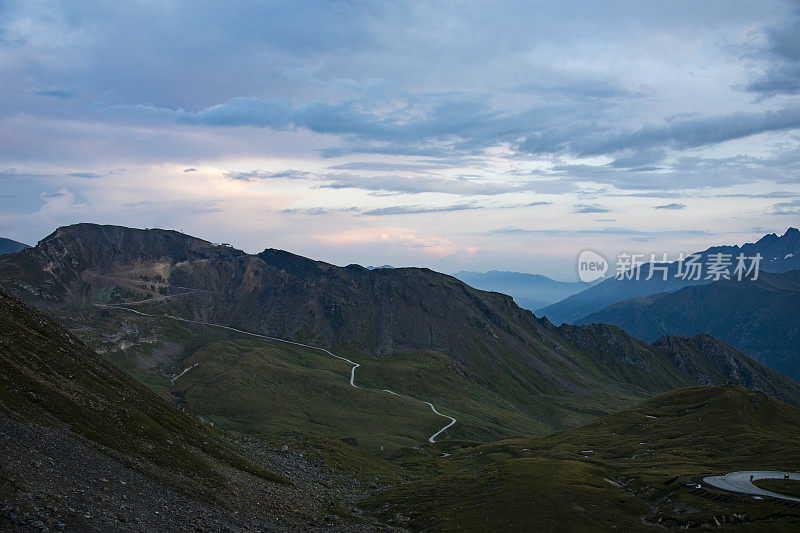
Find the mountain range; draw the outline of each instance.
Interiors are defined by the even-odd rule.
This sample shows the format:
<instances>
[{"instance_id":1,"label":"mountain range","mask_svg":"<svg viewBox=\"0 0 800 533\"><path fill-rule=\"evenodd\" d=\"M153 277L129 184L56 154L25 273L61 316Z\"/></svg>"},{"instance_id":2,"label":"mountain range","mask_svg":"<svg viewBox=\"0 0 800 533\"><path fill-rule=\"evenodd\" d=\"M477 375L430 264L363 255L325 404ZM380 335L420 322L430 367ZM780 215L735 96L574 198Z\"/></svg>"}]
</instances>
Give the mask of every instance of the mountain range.
<instances>
[{"instance_id":1,"label":"mountain range","mask_svg":"<svg viewBox=\"0 0 800 533\"><path fill-rule=\"evenodd\" d=\"M653 265L647 264L640 266L638 275L623 279L612 277L577 294L537 311L537 316L547 316L552 322L559 324L563 322L574 323L617 302L633 298L647 297L658 293L671 292L693 285L706 285L716 280L706 278L705 269L699 279L678 275L683 265L677 261L668 264L656 263L656 267L665 267L667 272L653 270L653 276L649 276ZM800 230L790 227L783 235L769 234L754 243L748 243L741 246L716 246L697 253L700 257L699 264L707 265L712 254L728 254L734 258L741 253L746 257L754 257L757 253L762 256L760 270L773 273L779 273L800 269Z\"/></svg>"},{"instance_id":2,"label":"mountain range","mask_svg":"<svg viewBox=\"0 0 800 533\"><path fill-rule=\"evenodd\" d=\"M672 293L663 293L622 301L586 317L577 323L585 324L597 322L618 325L634 336L650 342L664 334L691 335L708 333L734 346L760 362L796 380L800 378L800 269L783 273L761 272L757 280L723 280L707 285L687 287Z\"/></svg>"},{"instance_id":3,"label":"mountain range","mask_svg":"<svg viewBox=\"0 0 800 533\"><path fill-rule=\"evenodd\" d=\"M359 363L362 390L390 389L464 414L449 435L484 439L521 432L539 434L576 425L627 406L652 394L699 383L756 384L770 395L798 404L798 385L757 364L740 364L737 373L711 359L693 369L718 369L700 376L680 367L673 355L633 338L619 328L599 325L558 327L518 307L508 295L477 290L452 277L421 268L368 269L355 265L339 267L271 248L255 256L172 231L80 224L60 228L33 248L0 258L0 285L48 310L116 365L133 373L164 395L173 395L200 414L228 427L253 433L284 420L287 426L300 420L314 428L335 426L335 412L323 411L330 421L319 425L320 407L341 386L320 354L289 353L286 344L261 345L246 347L203 324L211 323L325 348ZM391 425L373 428L377 413L352 429L375 446L396 446L432 433L419 425L420 416L400 415L396 427L405 427L408 435L399 442ZM306 402L296 401L294 416L275 409L287 409L261 393L280 383L291 389L307 381L309 364L326 377ZM386 418L396 404L370 401ZM203 368L215 368L216 381L202 380ZM748 359L720 343L713 351L731 351L731 358ZM274 368L291 364L291 372L278 378ZM692 348L695 357L705 357L705 345Z\"/></svg>"},{"instance_id":4,"label":"mountain range","mask_svg":"<svg viewBox=\"0 0 800 533\"><path fill-rule=\"evenodd\" d=\"M254 255L172 231L80 224L60 228L31 248L0 257L0 449L5 460L0 468L0 526L4 529L73 529L361 531L388 529L446 531L533 530L613 528L636 531L727 526L751 530L790 531L800 523L800 515L777 502L740 498L698 488L697 476L750 468L791 469L799 461L800 385L708 334L660 336L649 344L610 324L556 325L518 307L510 296L476 289L450 276L418 268L368 269L355 265L339 267L271 248ZM763 275L758 290L791 288L790 274ZM445 425L441 412L458 420L434 442L429 436ZM666 294L714 288L717 283Z\"/></svg>"},{"instance_id":5,"label":"mountain range","mask_svg":"<svg viewBox=\"0 0 800 533\"><path fill-rule=\"evenodd\" d=\"M296 431L247 437L223 431L180 410L113 366L50 318L0 289L0 449L4 457L0 470L0 527L5 530L180 530L241 531L254 530L358 532L380 530L472 531L497 530L550 530L566 527L576 531L596 531L599 527L635 531L719 527L752 531L792 531L800 521L800 515L774 501L731 496L697 488L697 473L719 473L755 466L780 470L798 463L800 410L751 390L722 386L689 388L666 393L580 427L539 437L517 437L491 442L449 440L434 446L400 448L386 460L335 439ZM704 337L696 339L667 339L670 353L686 355L718 341ZM696 354L685 358L690 365L696 363Z\"/></svg>"}]
</instances>

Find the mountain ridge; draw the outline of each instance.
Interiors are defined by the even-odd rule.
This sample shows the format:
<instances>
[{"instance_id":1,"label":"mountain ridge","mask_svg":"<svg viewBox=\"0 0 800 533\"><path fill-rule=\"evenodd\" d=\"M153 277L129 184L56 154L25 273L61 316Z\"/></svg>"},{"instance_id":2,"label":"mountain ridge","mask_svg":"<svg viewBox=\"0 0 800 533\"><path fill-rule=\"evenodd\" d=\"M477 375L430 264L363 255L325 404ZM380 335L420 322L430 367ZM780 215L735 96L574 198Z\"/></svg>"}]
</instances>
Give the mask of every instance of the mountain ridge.
<instances>
[{"instance_id":1,"label":"mountain ridge","mask_svg":"<svg viewBox=\"0 0 800 533\"><path fill-rule=\"evenodd\" d=\"M800 329L800 270L781 273L762 272L756 281L723 280L707 285L689 287L670 293L659 294L644 298L624 300L588 316L577 323L603 322L616 324L635 336L651 342L663 334L692 335L708 333L747 353L756 360L795 379L800 378Z\"/></svg>"},{"instance_id":2,"label":"mountain ridge","mask_svg":"<svg viewBox=\"0 0 800 533\"><path fill-rule=\"evenodd\" d=\"M363 376L372 387L400 391L465 412L492 404L492 431L510 434L522 423L527 433L569 427L623 407L646 396L697 382L659 350L613 327L558 327L518 307L510 296L474 289L453 277L420 268L369 269L356 265L340 267L271 248L254 255L175 232L83 224L59 229L34 248L0 259L0 284L43 305L95 341L109 356L134 369L143 363L177 374L187 367L181 364L200 348L162 326L100 308L93 304L125 304L146 312L227 325L248 331L324 347L362 364ZM450 432L487 435L465 422ZM162 344L147 344L152 335L169 335ZM257 381L247 387L264 387L267 382ZM132 333L120 339L119 328ZM207 408L217 409L213 402L202 401ZM250 383L240 374L239 382Z\"/></svg>"},{"instance_id":3,"label":"mountain ridge","mask_svg":"<svg viewBox=\"0 0 800 533\"><path fill-rule=\"evenodd\" d=\"M682 279L678 274L679 262L672 262L667 264L668 271L665 280L662 272L648 280L651 264L646 264L639 267L639 275L629 279L619 279L613 277L554 304L537 311L537 316L547 316L555 323L573 323L620 301L665 292L673 292L688 286L706 285L714 281L707 279ZM780 237L774 233L763 236L756 242L737 245L714 246L698 253L701 257L700 263L706 263L710 254L744 254L748 258L759 252L763 258L760 267L762 271L777 273L800 269L800 231L792 226Z\"/></svg>"}]
</instances>

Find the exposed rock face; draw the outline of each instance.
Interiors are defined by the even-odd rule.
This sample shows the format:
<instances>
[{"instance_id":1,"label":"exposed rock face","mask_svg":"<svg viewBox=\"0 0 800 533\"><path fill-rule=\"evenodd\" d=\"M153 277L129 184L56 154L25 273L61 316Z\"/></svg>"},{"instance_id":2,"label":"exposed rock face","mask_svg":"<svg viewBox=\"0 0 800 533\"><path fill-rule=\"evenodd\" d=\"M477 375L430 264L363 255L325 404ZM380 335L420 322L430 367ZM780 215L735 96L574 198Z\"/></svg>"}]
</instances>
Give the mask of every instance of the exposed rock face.
<instances>
[{"instance_id":1,"label":"exposed rock face","mask_svg":"<svg viewBox=\"0 0 800 533\"><path fill-rule=\"evenodd\" d=\"M442 352L484 375L516 379L539 391L573 391L586 386L588 381L605 381L605 369L597 365L585 366L580 351L562 332L515 305L510 296L476 290L454 278L422 268L407 268L371 270L355 265L339 267L270 248L255 256L174 232L79 224L59 229L36 247L0 262L0 275L5 286L60 306L86 306L95 303L160 303L160 308L188 318L232 325L256 332L327 346L343 346L380 356L402 351L431 350ZM615 343L631 345L627 359L608 357L615 364L634 364L634 374L647 374L654 366L651 360L659 355L644 347L617 329L605 343L610 350ZM673 376L655 376L653 381L660 391L688 382Z\"/></svg>"},{"instance_id":2,"label":"exposed rock face","mask_svg":"<svg viewBox=\"0 0 800 533\"><path fill-rule=\"evenodd\" d=\"M782 376L777 372L754 361L727 344L707 334L701 334L692 338L668 335L660 337L653 345L673 360L678 368L686 371L701 385L719 385L732 384L760 391L770 396L790 404L798 405L797 391L798 387L797 383Z\"/></svg>"}]
</instances>

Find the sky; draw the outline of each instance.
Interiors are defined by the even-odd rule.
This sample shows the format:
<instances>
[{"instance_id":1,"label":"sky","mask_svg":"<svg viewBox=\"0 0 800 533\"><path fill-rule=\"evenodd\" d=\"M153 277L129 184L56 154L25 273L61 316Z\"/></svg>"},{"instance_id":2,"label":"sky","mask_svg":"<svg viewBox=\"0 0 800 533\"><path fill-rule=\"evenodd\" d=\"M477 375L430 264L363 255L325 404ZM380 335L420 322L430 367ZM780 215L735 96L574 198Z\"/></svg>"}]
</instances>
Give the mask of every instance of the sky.
<instances>
[{"instance_id":1,"label":"sky","mask_svg":"<svg viewBox=\"0 0 800 533\"><path fill-rule=\"evenodd\" d=\"M741 244L800 223L800 1L551 2L209 2L205 1L57 2L0 0L0 236L33 244L61 225L84 222L173 229L255 253L272 246L336 264L423 266L446 272L499 269L546 274L557 279L575 279L577 254L588 247L612 258L620 252L663 253L693 252L717 244Z\"/></svg>"}]
</instances>

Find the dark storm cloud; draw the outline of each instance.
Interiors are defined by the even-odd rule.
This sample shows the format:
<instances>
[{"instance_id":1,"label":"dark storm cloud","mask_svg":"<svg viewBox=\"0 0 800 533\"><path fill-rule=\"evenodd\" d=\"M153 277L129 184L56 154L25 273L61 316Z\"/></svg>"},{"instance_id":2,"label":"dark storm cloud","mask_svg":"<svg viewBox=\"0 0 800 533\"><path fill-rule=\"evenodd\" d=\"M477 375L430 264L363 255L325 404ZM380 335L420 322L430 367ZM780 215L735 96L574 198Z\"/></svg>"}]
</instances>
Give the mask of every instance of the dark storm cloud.
<instances>
[{"instance_id":1,"label":"dark storm cloud","mask_svg":"<svg viewBox=\"0 0 800 533\"><path fill-rule=\"evenodd\" d=\"M89 179L93 179L101 177L100 176L100 174L89 172L74 172L68 174L69 176L74 177Z\"/></svg>"},{"instance_id":2,"label":"dark storm cloud","mask_svg":"<svg viewBox=\"0 0 800 533\"><path fill-rule=\"evenodd\" d=\"M423 155L430 153L425 143L445 143L460 152L478 153L501 143L513 143L522 138L517 147L524 154L565 154L584 156L622 154L609 166L622 169L635 168L660 162L665 156L665 149L680 150L707 146L769 132L787 131L800 128L800 106L792 105L773 110L673 118L643 126L633 130L610 133L603 123L574 123L570 128L555 124L557 117L574 113L557 107L537 106L520 112L510 113L490 107L487 97L446 95L457 100L441 101L442 95L426 95L430 100L422 116L409 110L386 113L368 110L358 102L329 103L315 102L293 107L288 101L241 97L194 112L144 106L114 108L115 112L131 118L166 119L176 123L214 127L262 127L280 130L302 128L318 134L341 136L347 143L340 153L403 153Z\"/></svg>"},{"instance_id":3,"label":"dark storm cloud","mask_svg":"<svg viewBox=\"0 0 800 533\"><path fill-rule=\"evenodd\" d=\"M791 130L800 128L800 106L792 105L781 109L759 112L740 112L723 115L677 118L658 124L647 125L635 130L609 134L590 129L578 131L568 129L533 135L521 143L520 149L533 154L556 153L563 152L582 156L612 154L627 150L659 149L668 148L679 149L696 148L747 137L761 133Z\"/></svg>"},{"instance_id":4,"label":"dark storm cloud","mask_svg":"<svg viewBox=\"0 0 800 533\"><path fill-rule=\"evenodd\" d=\"M488 182L469 179L445 178L427 175L408 176L386 175L361 176L335 174L320 177L324 182L318 186L322 188L339 189L357 189L381 192L415 194L430 192L464 195L489 196L536 190L536 182Z\"/></svg>"},{"instance_id":5,"label":"dark storm cloud","mask_svg":"<svg viewBox=\"0 0 800 533\"><path fill-rule=\"evenodd\" d=\"M66 89L41 89L33 91L35 95L40 96L56 98L63 99L67 99L71 98L75 96L75 91Z\"/></svg>"}]
</instances>

